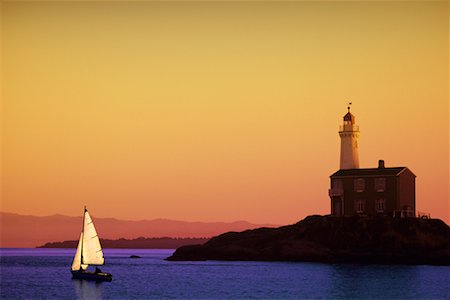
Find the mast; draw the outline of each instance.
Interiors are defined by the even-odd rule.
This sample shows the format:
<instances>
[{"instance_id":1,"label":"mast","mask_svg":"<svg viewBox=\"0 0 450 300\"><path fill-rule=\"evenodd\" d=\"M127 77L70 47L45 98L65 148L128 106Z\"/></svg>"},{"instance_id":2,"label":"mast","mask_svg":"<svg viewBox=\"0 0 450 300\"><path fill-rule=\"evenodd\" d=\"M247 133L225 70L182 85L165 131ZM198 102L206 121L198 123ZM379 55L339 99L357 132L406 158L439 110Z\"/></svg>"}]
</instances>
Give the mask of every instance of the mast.
<instances>
[{"instance_id":1,"label":"mast","mask_svg":"<svg viewBox=\"0 0 450 300\"><path fill-rule=\"evenodd\" d=\"M84 231L85 215L87 210L85 205L84 208L82 223L82 229L81 234L82 232L81 244L81 248L80 246L81 251L80 252L81 256L80 265L80 270L81 268L82 263L83 265L83 245L84 235Z\"/></svg>"}]
</instances>

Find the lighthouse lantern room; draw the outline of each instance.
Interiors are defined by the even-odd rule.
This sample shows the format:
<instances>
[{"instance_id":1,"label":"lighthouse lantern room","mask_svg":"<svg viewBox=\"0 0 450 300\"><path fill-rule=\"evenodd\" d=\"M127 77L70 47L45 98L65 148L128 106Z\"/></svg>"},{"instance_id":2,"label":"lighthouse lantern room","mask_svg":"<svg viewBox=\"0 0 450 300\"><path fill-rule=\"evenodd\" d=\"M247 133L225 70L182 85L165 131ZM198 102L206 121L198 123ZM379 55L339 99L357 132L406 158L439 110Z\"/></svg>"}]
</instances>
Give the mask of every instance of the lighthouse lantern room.
<instances>
[{"instance_id":1,"label":"lighthouse lantern room","mask_svg":"<svg viewBox=\"0 0 450 300\"><path fill-rule=\"evenodd\" d=\"M350 102L347 108L349 110L343 119L343 125L339 129L339 133L341 140L340 165L340 169L355 169L359 168L358 137L359 139L359 126L355 124L355 116L350 113L350 107L351 103Z\"/></svg>"}]
</instances>

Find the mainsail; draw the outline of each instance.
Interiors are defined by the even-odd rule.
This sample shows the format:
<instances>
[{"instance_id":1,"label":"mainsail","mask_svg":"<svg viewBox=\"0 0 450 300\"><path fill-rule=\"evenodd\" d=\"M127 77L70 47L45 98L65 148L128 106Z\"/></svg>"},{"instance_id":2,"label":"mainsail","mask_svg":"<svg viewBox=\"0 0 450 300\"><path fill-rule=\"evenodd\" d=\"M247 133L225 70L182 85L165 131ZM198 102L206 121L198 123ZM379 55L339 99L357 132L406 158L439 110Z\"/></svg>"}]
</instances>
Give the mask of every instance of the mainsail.
<instances>
[{"instance_id":1,"label":"mainsail","mask_svg":"<svg viewBox=\"0 0 450 300\"><path fill-rule=\"evenodd\" d=\"M100 242L92 220L87 210L85 210L84 217L83 229L80 238L75 256L73 262L72 266L72 270L86 269L90 265L104 265L104 259L102 250Z\"/></svg>"}]
</instances>

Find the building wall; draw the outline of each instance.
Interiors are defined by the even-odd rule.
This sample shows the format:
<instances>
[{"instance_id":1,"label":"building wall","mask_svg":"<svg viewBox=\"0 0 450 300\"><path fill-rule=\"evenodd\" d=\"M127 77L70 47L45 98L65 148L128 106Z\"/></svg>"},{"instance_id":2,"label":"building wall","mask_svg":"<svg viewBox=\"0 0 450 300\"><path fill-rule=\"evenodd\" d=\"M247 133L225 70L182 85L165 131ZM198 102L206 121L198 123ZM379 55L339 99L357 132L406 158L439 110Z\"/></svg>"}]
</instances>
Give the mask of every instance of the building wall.
<instances>
[{"instance_id":1,"label":"building wall","mask_svg":"<svg viewBox=\"0 0 450 300\"><path fill-rule=\"evenodd\" d=\"M359 176L337 177L331 179L331 188L333 188L333 180L342 180L344 207L344 215L353 215L358 214L355 209L355 200L364 200L364 212L361 214L370 215L375 215L380 214L377 209L376 205L378 199L385 199L385 210L383 214L388 215L397 210L402 210L405 205L410 206L415 212L415 192L414 175L409 170L405 169L399 176ZM386 182L384 191L378 192L375 188L375 178L385 178ZM364 179L364 190L360 192L355 191L354 183L355 179ZM331 197L332 215L333 213L333 206L338 201L340 201L340 197Z\"/></svg>"},{"instance_id":2,"label":"building wall","mask_svg":"<svg viewBox=\"0 0 450 300\"><path fill-rule=\"evenodd\" d=\"M340 169L350 169L359 168L358 138L359 134L360 133L351 131L344 131L339 133L341 138L340 166Z\"/></svg>"},{"instance_id":3,"label":"building wall","mask_svg":"<svg viewBox=\"0 0 450 300\"><path fill-rule=\"evenodd\" d=\"M386 209L385 214L389 214L393 212L391 211L397 210L398 189L397 188L397 177L395 176L387 176L386 179L386 188L385 192L379 193L378 197L386 199Z\"/></svg>"},{"instance_id":4,"label":"building wall","mask_svg":"<svg viewBox=\"0 0 450 300\"><path fill-rule=\"evenodd\" d=\"M408 207L415 213L415 176L412 172L407 169L400 173L398 177L399 179L398 183L399 187L398 190L400 191L398 199L399 210L404 210Z\"/></svg>"}]
</instances>

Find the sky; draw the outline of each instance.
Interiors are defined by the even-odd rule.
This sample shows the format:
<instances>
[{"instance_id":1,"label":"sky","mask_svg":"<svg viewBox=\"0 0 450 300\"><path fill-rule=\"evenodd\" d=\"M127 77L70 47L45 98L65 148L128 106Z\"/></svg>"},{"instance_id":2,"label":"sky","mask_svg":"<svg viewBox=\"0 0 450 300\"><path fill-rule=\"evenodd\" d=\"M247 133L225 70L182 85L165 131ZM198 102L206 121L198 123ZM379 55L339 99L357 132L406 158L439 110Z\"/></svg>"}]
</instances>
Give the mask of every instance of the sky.
<instances>
[{"instance_id":1,"label":"sky","mask_svg":"<svg viewBox=\"0 0 450 300\"><path fill-rule=\"evenodd\" d=\"M164 218L192 221L245 221L288 225L312 214L330 213L329 176L339 168L339 128L349 101L361 131L359 143L360 167L376 167L379 159L384 159L387 167L408 166L416 175L416 209L449 223L449 4L443 1L387 2L123 2L51 2L2 1L1 6L2 185L1 211L41 216L55 214L79 216L85 204L94 216L134 220Z\"/></svg>"}]
</instances>

